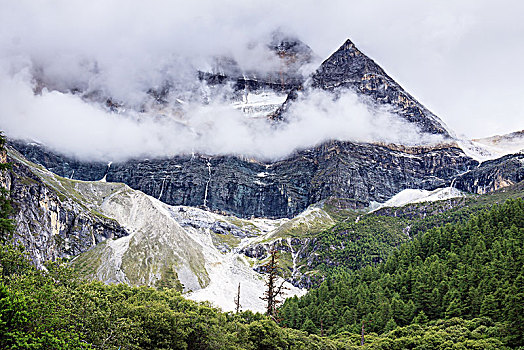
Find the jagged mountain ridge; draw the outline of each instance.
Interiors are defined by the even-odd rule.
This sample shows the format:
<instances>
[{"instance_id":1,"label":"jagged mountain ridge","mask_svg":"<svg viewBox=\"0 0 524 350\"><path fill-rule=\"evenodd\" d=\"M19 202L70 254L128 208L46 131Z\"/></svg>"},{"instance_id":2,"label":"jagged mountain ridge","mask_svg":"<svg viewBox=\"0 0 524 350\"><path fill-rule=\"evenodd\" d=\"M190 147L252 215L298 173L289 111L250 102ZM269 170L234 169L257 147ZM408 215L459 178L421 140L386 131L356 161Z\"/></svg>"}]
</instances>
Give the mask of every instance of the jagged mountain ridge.
<instances>
[{"instance_id":1,"label":"jagged mountain ridge","mask_svg":"<svg viewBox=\"0 0 524 350\"><path fill-rule=\"evenodd\" d=\"M278 92L287 93L293 89L302 85L307 77L301 70L305 65L310 64L318 59L316 55L311 48L299 39L293 36L284 33L280 31L275 31L271 37L271 41L266 45L278 58L279 64L270 71L243 70L235 60L229 57L219 57L215 58L215 65L208 71L199 71L199 79L205 81L211 85L217 85L231 83L236 91L247 90L251 92L266 89Z\"/></svg>"},{"instance_id":2,"label":"jagged mountain ridge","mask_svg":"<svg viewBox=\"0 0 524 350\"><path fill-rule=\"evenodd\" d=\"M353 89L371 98L374 103L391 106L394 112L408 121L414 123L420 127L421 131L433 134L439 134L449 137L449 133L443 125L441 120L411 96L398 84L378 65L363 53L348 39L336 52L323 62L312 78L312 87L328 90L333 90L341 88L348 88Z\"/></svg>"},{"instance_id":3,"label":"jagged mountain ridge","mask_svg":"<svg viewBox=\"0 0 524 350\"><path fill-rule=\"evenodd\" d=\"M311 48L295 36L275 29L268 38L252 41L244 51L253 55L257 53L263 55L259 60L265 64L243 66L231 55L205 56L195 62L186 57L173 56L163 68L159 66L161 77L138 87L136 92L143 100L137 101L132 98L129 102L125 97L116 95L108 88L87 82L68 82L56 81L46 75L42 69L35 67L31 73L35 84L33 88L35 94L41 94L44 89L80 96L87 103L94 104L112 113L126 113L130 111L179 117L183 112L183 106L187 103L196 103L205 104L214 101L228 101L247 115L265 117L273 112L285 100L287 93L304 82L310 70L304 68L321 61ZM97 61L88 63L93 66L90 72L93 76L91 80L101 80ZM250 100L254 99L262 100L254 105Z\"/></svg>"},{"instance_id":4,"label":"jagged mountain ridge","mask_svg":"<svg viewBox=\"0 0 524 350\"><path fill-rule=\"evenodd\" d=\"M216 57L214 65L206 71L198 71L198 79L210 87L219 89L230 85L235 93L230 97L234 107L242 111L248 116L266 118L273 115L286 99L289 93L298 89L303 85L309 75L307 67L320 60L309 46L296 37L277 30L271 35L271 40L266 46L273 53L278 64L270 69L262 70L253 69L244 71L235 60L229 57Z\"/></svg>"}]
</instances>

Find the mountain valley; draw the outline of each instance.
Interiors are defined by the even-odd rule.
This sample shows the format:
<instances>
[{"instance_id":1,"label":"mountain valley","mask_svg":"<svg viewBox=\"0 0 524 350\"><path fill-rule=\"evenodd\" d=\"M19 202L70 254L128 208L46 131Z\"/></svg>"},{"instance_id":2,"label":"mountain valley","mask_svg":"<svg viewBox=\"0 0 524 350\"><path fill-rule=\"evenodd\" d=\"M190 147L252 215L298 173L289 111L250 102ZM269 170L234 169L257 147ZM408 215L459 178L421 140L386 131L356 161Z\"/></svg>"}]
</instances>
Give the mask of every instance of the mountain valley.
<instances>
[{"instance_id":1,"label":"mountain valley","mask_svg":"<svg viewBox=\"0 0 524 350\"><path fill-rule=\"evenodd\" d=\"M264 125L274 132L295 126L297 115L318 98L327 99L329 116L349 95L383 131L370 138L320 138L305 144L296 143L290 152L267 158L264 152L248 154L195 147L193 151L125 156L84 156L35 139L8 136L1 164L10 164L0 179L14 210L5 212L15 230L3 230L2 243L21 244L29 262L25 269L27 276L51 276L47 283L70 288L55 271L69 271L79 278L72 290L81 294L76 288L117 295L127 313L119 329L138 327L144 335L149 327L137 305L127 305L123 295L142 295L157 301L166 313L180 313L186 327L200 317L177 311L180 304L195 312L208 313L231 339L249 337L249 344L272 338L271 331L283 337L282 344L320 344L327 349L357 348L359 324L364 338L364 323L376 319L371 337L380 350L415 333L425 341L437 333L448 338L461 326L468 339L453 340L454 344L483 342L487 349L522 346L517 305L522 299L522 273L516 270L522 259L524 176L524 131L475 140L460 138L349 40L322 62L310 47L295 37L276 31L264 46L270 52L271 69L246 70L231 57L215 56L209 69L194 70L190 83L167 78L158 86L147 88L146 101L135 106L106 92L73 86L59 89L38 76L36 95L52 91L77 98L113 117L139 121L137 125L146 129L150 120L167 129L174 124L173 140L181 129L200 141L214 134L193 125L188 105L220 106L241 114L245 125ZM489 253L508 268L506 272L492 266L494 272L512 277L504 286L487 286L482 294L468 278L454 275L462 268L457 256L464 258L463 270L477 271L485 284L495 283L486 266ZM278 275L275 281L285 292L274 297L286 299L276 314L270 314L266 296L274 256L278 256ZM0 285L0 298L18 289L29 295L25 282L17 282L14 271ZM419 286L430 270L443 277L443 270L454 272L445 284L431 280L431 291ZM495 314L495 294L511 290L516 294L503 309L504 317ZM119 338L109 348L161 348L161 344L132 346L133 341ZM9 271L9 250L0 254L0 271ZM185 345L173 348L191 348L192 327L183 337ZM439 310L431 311L430 295L439 301ZM476 261L471 252L480 252L482 244L490 245ZM483 228L495 243L481 242ZM96 348L105 348L105 340L95 339ZM459 232L464 241L454 241L453 232ZM353 118L342 109L340 118ZM245 348L279 349L260 345ZM236 342L230 349L245 346Z\"/></svg>"}]
</instances>

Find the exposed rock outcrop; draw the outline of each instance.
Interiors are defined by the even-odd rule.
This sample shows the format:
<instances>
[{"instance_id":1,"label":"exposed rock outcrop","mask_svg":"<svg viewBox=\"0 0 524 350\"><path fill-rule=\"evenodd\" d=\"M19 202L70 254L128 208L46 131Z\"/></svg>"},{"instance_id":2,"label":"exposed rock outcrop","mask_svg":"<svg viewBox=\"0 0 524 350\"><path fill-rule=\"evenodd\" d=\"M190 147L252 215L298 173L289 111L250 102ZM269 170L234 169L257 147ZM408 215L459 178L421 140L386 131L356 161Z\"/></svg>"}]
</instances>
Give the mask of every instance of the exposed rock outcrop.
<instances>
[{"instance_id":1,"label":"exposed rock outcrop","mask_svg":"<svg viewBox=\"0 0 524 350\"><path fill-rule=\"evenodd\" d=\"M417 188L430 190L449 185L455 176L476 167L478 163L465 155L460 149L452 146L430 147L397 147L382 145L333 141L311 149L298 152L285 160L272 163L263 163L232 156L178 156L168 159L160 159L115 163L106 168L106 179L110 182L121 182L172 205L203 206L215 211L222 211L242 217L254 216L276 218L295 216L312 204L330 197L351 199L355 208L365 207L372 201L382 202L406 188ZM63 158L61 168L53 165L52 169L62 176L85 176L91 174L96 177L88 180L99 180L100 173L96 171L80 174L75 161ZM18 147L19 151L30 154L31 159L48 168L47 160L58 156L48 156L48 151L35 145Z\"/></svg>"},{"instance_id":2,"label":"exposed rock outcrop","mask_svg":"<svg viewBox=\"0 0 524 350\"><path fill-rule=\"evenodd\" d=\"M503 188L510 185L516 184L524 180L524 153L507 155L497 159L484 162L478 167L458 177L454 183L455 187L461 190L478 194L483 194Z\"/></svg>"},{"instance_id":3,"label":"exposed rock outcrop","mask_svg":"<svg viewBox=\"0 0 524 350\"><path fill-rule=\"evenodd\" d=\"M93 246L107 239L122 237L128 234L126 230L115 221L92 210L75 201L74 197L68 197L56 190L36 175L17 157L10 156L7 160L12 164L12 170L2 175L2 185L9 190L15 211L13 218L15 222L16 230L13 239L22 244L35 264L40 267L47 261L53 261L59 258L70 258L86 251Z\"/></svg>"},{"instance_id":4,"label":"exposed rock outcrop","mask_svg":"<svg viewBox=\"0 0 524 350\"><path fill-rule=\"evenodd\" d=\"M220 85L228 83L232 84L235 91L249 90L247 91L270 90L277 92L287 93L301 86L307 78L301 70L303 66L317 61L317 57L310 47L297 38L286 34L280 31L275 31L272 36L271 41L266 45L275 55L275 61L280 63L267 71L254 69L247 71L243 71L234 59L227 57L220 57L215 59L215 64L211 71L203 72L199 72L199 79L205 81L210 85Z\"/></svg>"}]
</instances>

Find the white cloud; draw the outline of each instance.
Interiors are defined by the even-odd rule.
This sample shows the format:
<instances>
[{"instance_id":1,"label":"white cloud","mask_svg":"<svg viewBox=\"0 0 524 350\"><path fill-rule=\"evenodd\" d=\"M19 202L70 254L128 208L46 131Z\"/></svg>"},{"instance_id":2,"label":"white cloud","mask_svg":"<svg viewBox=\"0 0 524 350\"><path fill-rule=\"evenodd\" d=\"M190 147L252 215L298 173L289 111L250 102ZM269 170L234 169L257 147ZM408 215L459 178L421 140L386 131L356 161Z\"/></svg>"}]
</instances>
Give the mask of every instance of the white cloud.
<instances>
[{"instance_id":1,"label":"white cloud","mask_svg":"<svg viewBox=\"0 0 524 350\"><path fill-rule=\"evenodd\" d=\"M155 113L141 114L133 111L121 114L112 113L96 105L84 102L79 96L44 89L40 95L35 95L26 74L19 74L14 77L0 79L0 123L5 129L8 135L14 138L29 138L64 153L88 160L116 161L136 157L153 157L195 152L206 154L239 154L264 160L274 160L287 156L295 150L311 147L329 139L350 140L362 142L388 142L406 144L427 144L441 141L440 137L421 134L418 129L386 111L371 110L355 94L348 91L335 100L330 93L317 90L307 92L307 98L299 99L289 110L287 122L276 128L271 122L263 118L247 118L244 114L218 99L208 104L190 103L184 106L183 113Z\"/></svg>"},{"instance_id":2,"label":"white cloud","mask_svg":"<svg viewBox=\"0 0 524 350\"><path fill-rule=\"evenodd\" d=\"M2 69L0 85L0 126L13 136L33 138L82 157L125 157L142 154L170 154L183 151L238 152L266 157L279 157L297 147L307 147L327 138L393 141L408 128L384 112L374 116L350 94L336 102L320 100L318 93L294 108L294 121L276 132L264 122L248 120L225 105L186 106L186 127L171 118L148 117L128 112L124 117L87 104L76 96L46 91L40 96L33 96L31 75L45 76L49 86L60 90L76 86L90 90L99 90L131 105L141 105L147 88L161 85L166 78L194 85L194 69L209 64L209 57L215 55L232 55L246 68L273 65L262 45L247 51L248 44L269 36L270 32L279 26L295 33L321 56L326 57L349 37L410 92L460 134L476 137L524 129L524 113L519 104L523 91L524 24L519 17L524 9L521 2L505 0L495 3L485 0L468 0L459 2L402 0L360 2L336 0L320 5L315 1L216 1L206 0L195 2L158 0L147 2L132 1L0 0L0 65ZM397 131L389 137L380 130L382 123ZM415 142L424 142L411 133L405 139Z\"/></svg>"}]
</instances>

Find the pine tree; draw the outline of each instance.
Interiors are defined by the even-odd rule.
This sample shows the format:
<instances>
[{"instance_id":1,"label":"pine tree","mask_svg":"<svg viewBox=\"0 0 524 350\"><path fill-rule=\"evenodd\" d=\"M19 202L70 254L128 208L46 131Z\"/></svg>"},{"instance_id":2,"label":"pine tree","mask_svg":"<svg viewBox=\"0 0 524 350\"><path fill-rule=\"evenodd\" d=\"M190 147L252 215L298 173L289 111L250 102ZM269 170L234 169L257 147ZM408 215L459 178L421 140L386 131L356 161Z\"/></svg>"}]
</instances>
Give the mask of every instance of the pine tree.
<instances>
[{"instance_id":1,"label":"pine tree","mask_svg":"<svg viewBox=\"0 0 524 350\"><path fill-rule=\"evenodd\" d=\"M394 319L392 318L390 318L388 322L386 324L384 328L384 332L388 332L397 328L398 326Z\"/></svg>"},{"instance_id":2,"label":"pine tree","mask_svg":"<svg viewBox=\"0 0 524 350\"><path fill-rule=\"evenodd\" d=\"M9 197L9 193L8 190L4 188L0 188L0 244L10 239L12 234L14 230L14 225L13 220L9 218L13 211ZM7 162L7 154L5 149L5 145L6 141L5 137L0 132L0 176L4 176L5 171L11 168L11 164Z\"/></svg>"},{"instance_id":3,"label":"pine tree","mask_svg":"<svg viewBox=\"0 0 524 350\"><path fill-rule=\"evenodd\" d=\"M425 311L421 310L414 319L413 322L413 323L418 324L425 324L428 322L428 318L424 312Z\"/></svg>"},{"instance_id":4,"label":"pine tree","mask_svg":"<svg viewBox=\"0 0 524 350\"><path fill-rule=\"evenodd\" d=\"M485 296L481 305L480 312L480 316L489 317L493 319L495 319L499 311L499 307L498 302L494 295L493 294L489 294Z\"/></svg>"},{"instance_id":5,"label":"pine tree","mask_svg":"<svg viewBox=\"0 0 524 350\"><path fill-rule=\"evenodd\" d=\"M318 333L318 329L315 325L310 318L306 318L301 328L301 330L305 331L311 334L316 334Z\"/></svg>"},{"instance_id":6,"label":"pine tree","mask_svg":"<svg viewBox=\"0 0 524 350\"><path fill-rule=\"evenodd\" d=\"M523 290L524 282L524 277L521 275L516 278L515 285L519 287L512 286L509 290L505 300L505 317L508 323L508 327L509 335L507 340L512 345L516 345L521 346L524 342L524 294Z\"/></svg>"}]
</instances>

